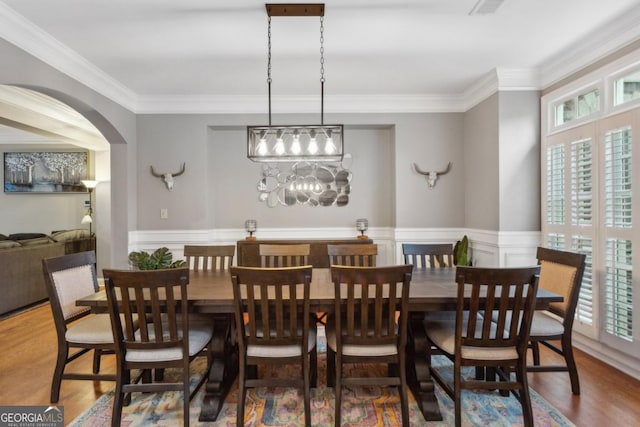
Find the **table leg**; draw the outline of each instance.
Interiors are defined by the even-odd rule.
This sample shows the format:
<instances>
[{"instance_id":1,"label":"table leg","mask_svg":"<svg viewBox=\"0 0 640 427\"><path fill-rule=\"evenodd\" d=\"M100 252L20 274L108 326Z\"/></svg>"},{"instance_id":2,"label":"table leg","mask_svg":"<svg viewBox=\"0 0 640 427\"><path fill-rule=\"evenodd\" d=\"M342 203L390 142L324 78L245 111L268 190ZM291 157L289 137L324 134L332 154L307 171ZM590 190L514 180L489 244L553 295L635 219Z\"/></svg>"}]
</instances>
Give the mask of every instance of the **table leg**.
<instances>
[{"instance_id":1,"label":"table leg","mask_svg":"<svg viewBox=\"0 0 640 427\"><path fill-rule=\"evenodd\" d=\"M429 371L430 363L430 350L427 345L427 340L423 322L424 313L412 313L409 322L409 337L407 345L407 380L420 409L426 421L441 421L442 418L435 393L434 383Z\"/></svg>"},{"instance_id":2,"label":"table leg","mask_svg":"<svg viewBox=\"0 0 640 427\"><path fill-rule=\"evenodd\" d=\"M205 385L205 396L203 400L199 421L215 421L224 403L225 398L234 381L237 376L238 370L238 362L237 347L235 344L235 332L232 327L234 321L232 315L221 315L215 317L213 338L210 347L209 352L210 362L211 366L207 383Z\"/></svg>"}]
</instances>

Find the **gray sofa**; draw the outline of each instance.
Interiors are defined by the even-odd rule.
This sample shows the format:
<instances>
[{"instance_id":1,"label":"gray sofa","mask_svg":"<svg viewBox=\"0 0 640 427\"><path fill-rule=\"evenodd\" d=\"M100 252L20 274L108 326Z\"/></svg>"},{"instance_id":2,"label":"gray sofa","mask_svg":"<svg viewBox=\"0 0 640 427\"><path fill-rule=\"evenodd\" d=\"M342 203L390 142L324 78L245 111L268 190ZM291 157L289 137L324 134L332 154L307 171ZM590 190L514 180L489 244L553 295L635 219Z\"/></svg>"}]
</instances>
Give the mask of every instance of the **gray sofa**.
<instances>
[{"instance_id":1,"label":"gray sofa","mask_svg":"<svg viewBox=\"0 0 640 427\"><path fill-rule=\"evenodd\" d=\"M16 240L11 239L12 236L0 236L0 292L2 296L0 300L0 316L8 313L45 300L48 298L45 286L42 265L42 258L61 256L67 254L95 249L95 237L82 232L57 232L47 236L28 239Z\"/></svg>"}]
</instances>

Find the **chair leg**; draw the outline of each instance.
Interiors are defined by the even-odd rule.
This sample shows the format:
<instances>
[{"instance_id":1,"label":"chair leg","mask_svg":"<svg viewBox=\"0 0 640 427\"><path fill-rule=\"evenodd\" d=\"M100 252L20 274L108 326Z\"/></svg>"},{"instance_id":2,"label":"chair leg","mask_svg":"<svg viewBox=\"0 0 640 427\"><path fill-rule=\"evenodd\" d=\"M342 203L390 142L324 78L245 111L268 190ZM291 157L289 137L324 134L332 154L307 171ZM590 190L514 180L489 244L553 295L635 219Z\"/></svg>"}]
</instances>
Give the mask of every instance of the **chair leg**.
<instances>
[{"instance_id":1,"label":"chair leg","mask_svg":"<svg viewBox=\"0 0 640 427\"><path fill-rule=\"evenodd\" d=\"M310 361L308 357L309 355L304 354L302 359L302 363L304 395L305 426L311 427L311 420L310 397L310 384L311 380L310 367ZM315 346L314 348L311 352L315 351Z\"/></svg>"},{"instance_id":2,"label":"chair leg","mask_svg":"<svg viewBox=\"0 0 640 427\"><path fill-rule=\"evenodd\" d=\"M461 381L461 377L460 366L454 365L454 411L455 427L461 427Z\"/></svg>"},{"instance_id":3,"label":"chair leg","mask_svg":"<svg viewBox=\"0 0 640 427\"><path fill-rule=\"evenodd\" d=\"M335 427L341 427L341 396L342 393L341 388L341 382L342 371L341 360L337 360L335 363L336 369L334 370L335 376Z\"/></svg>"},{"instance_id":4,"label":"chair leg","mask_svg":"<svg viewBox=\"0 0 640 427\"><path fill-rule=\"evenodd\" d=\"M336 353L327 345L327 366L326 377L327 387L335 387L335 361Z\"/></svg>"},{"instance_id":5,"label":"chair leg","mask_svg":"<svg viewBox=\"0 0 640 427\"><path fill-rule=\"evenodd\" d=\"M116 383L114 399L112 412L111 427L119 427L121 422L121 418L122 410L124 402L124 394L123 387L125 383L128 383L127 378L127 374L119 366L117 369Z\"/></svg>"},{"instance_id":6,"label":"chair leg","mask_svg":"<svg viewBox=\"0 0 640 427\"><path fill-rule=\"evenodd\" d=\"M244 427L244 412L246 392L245 381L245 374L246 376L245 367L246 369L245 361L243 357L240 358L238 377L238 395L237 410L236 423L237 427Z\"/></svg>"},{"instance_id":7,"label":"chair leg","mask_svg":"<svg viewBox=\"0 0 640 427\"><path fill-rule=\"evenodd\" d=\"M59 343L58 348L57 359L52 380L51 392L50 399L51 403L57 403L59 399L59 395L61 386L62 377L68 356L69 346L65 343L61 345Z\"/></svg>"},{"instance_id":8,"label":"chair leg","mask_svg":"<svg viewBox=\"0 0 640 427\"><path fill-rule=\"evenodd\" d=\"M312 350L309 355L310 363L310 387L315 388L317 388L317 346L312 349Z\"/></svg>"},{"instance_id":9,"label":"chair leg","mask_svg":"<svg viewBox=\"0 0 640 427\"><path fill-rule=\"evenodd\" d=\"M516 368L516 375L518 383L521 384L522 388L520 391L520 401L522 406L523 418L523 422L525 427L534 427L532 408L530 398L527 375L526 370L526 365L521 362Z\"/></svg>"},{"instance_id":10,"label":"chair leg","mask_svg":"<svg viewBox=\"0 0 640 427\"><path fill-rule=\"evenodd\" d=\"M102 352L101 349L96 349L94 350L93 363L93 372L94 374L98 374L100 372L100 368Z\"/></svg>"},{"instance_id":11,"label":"chair leg","mask_svg":"<svg viewBox=\"0 0 640 427\"><path fill-rule=\"evenodd\" d=\"M562 348L562 353L563 353L570 377L572 392L575 395L580 395L580 389L578 373L577 368L574 357L573 350L570 333L565 333L562 338L561 342Z\"/></svg>"},{"instance_id":12,"label":"chair leg","mask_svg":"<svg viewBox=\"0 0 640 427\"><path fill-rule=\"evenodd\" d=\"M399 392L400 398L401 410L402 426L410 426L409 420L408 397L407 390L406 367L406 353L402 352L400 356L399 371L400 381Z\"/></svg>"},{"instance_id":13,"label":"chair leg","mask_svg":"<svg viewBox=\"0 0 640 427\"><path fill-rule=\"evenodd\" d=\"M183 369L182 375L183 387L183 427L189 427L190 417L189 408L190 410L190 397L189 378L190 374L189 365L189 361L187 360Z\"/></svg>"},{"instance_id":14,"label":"chair leg","mask_svg":"<svg viewBox=\"0 0 640 427\"><path fill-rule=\"evenodd\" d=\"M533 364L537 366L540 365L540 358L539 345L538 341L531 341L530 345L532 352L532 356Z\"/></svg>"}]
</instances>

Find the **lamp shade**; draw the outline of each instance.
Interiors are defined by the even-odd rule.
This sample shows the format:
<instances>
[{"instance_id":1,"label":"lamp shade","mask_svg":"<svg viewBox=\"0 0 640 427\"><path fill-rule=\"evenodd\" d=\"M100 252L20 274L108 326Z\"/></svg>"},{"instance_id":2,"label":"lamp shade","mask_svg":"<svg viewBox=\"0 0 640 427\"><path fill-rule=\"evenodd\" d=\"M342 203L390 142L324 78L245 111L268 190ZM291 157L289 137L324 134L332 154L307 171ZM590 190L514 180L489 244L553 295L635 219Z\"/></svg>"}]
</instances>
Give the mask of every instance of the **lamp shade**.
<instances>
[{"instance_id":1,"label":"lamp shade","mask_svg":"<svg viewBox=\"0 0 640 427\"><path fill-rule=\"evenodd\" d=\"M82 180L83 185L88 189L94 189L97 185L99 182L100 181L92 180Z\"/></svg>"},{"instance_id":2,"label":"lamp shade","mask_svg":"<svg viewBox=\"0 0 640 427\"><path fill-rule=\"evenodd\" d=\"M93 218L89 215L87 214L85 215L84 215L81 221L81 224L89 224L93 222L92 219Z\"/></svg>"}]
</instances>

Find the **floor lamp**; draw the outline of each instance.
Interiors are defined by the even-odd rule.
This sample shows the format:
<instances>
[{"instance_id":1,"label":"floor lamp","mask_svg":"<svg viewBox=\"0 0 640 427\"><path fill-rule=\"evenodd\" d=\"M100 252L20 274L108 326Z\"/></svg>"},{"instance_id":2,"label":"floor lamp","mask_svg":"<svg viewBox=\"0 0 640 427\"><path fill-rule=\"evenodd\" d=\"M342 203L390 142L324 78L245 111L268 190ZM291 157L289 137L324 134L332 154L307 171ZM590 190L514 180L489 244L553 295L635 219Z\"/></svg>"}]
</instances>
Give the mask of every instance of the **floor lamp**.
<instances>
[{"instance_id":1,"label":"floor lamp","mask_svg":"<svg viewBox=\"0 0 640 427\"><path fill-rule=\"evenodd\" d=\"M98 181L92 180L82 180L83 185L86 187L89 193L89 198L88 211L81 220L81 224L89 224L90 238L91 240L92 236L93 209L92 206L92 194L98 183ZM97 242L94 248L95 253L97 248Z\"/></svg>"}]
</instances>

